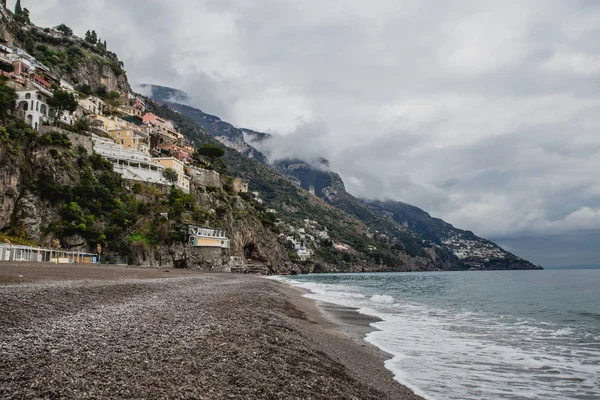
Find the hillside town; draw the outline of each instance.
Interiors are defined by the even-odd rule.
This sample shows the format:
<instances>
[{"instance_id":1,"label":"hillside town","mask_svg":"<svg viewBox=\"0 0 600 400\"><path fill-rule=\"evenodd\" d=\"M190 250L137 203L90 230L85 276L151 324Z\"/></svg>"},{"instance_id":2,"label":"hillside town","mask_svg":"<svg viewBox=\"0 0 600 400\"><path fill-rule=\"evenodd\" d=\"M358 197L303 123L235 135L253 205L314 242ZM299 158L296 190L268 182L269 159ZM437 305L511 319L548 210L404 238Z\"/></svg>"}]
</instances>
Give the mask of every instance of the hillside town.
<instances>
[{"instance_id":1,"label":"hillside town","mask_svg":"<svg viewBox=\"0 0 600 400\"><path fill-rule=\"evenodd\" d=\"M14 107L9 113L23 121L34 130L42 132L77 132L84 135L91 135L92 149L112 164L113 170L128 180L166 186L174 186L187 194L193 189L222 188L221 175L206 161L194 159L195 146L184 138L173 122L146 111L145 100L132 93L108 92L103 96L96 94L86 94L65 79L53 74L50 69L21 48L0 44L0 73L6 81L6 85L15 90L17 97ZM223 231L204 227L190 226L188 244L194 247L229 248L229 240ZM46 261L44 254L55 254L49 250L44 253L40 249L23 246L7 246L0 254L0 260L21 261ZM238 192L248 192L248 182L239 178L233 178L233 189ZM70 262L72 257L56 257L52 260ZM98 262L98 257L88 257L91 262ZM80 124L84 129L77 129Z\"/></svg>"},{"instance_id":2,"label":"hillside town","mask_svg":"<svg viewBox=\"0 0 600 400\"><path fill-rule=\"evenodd\" d=\"M453 251L454 254L461 260L476 260L481 264L494 259L502 259L506 257L506 252L505 252L497 246L490 242L484 241L480 239L468 239L459 234L454 234L441 241L445 246Z\"/></svg>"},{"instance_id":3,"label":"hillside town","mask_svg":"<svg viewBox=\"0 0 600 400\"><path fill-rule=\"evenodd\" d=\"M74 125L78 120L88 120L93 133L94 151L111 161L118 172L128 179L165 185L173 183L184 192L189 193L192 180L202 187L220 186L219 174L215 171L192 166L194 146L185 140L183 135L177 131L175 124L146 111L144 101L131 93L110 92L107 99L103 99L96 95L86 95L75 89L74 85L52 74L49 69L21 48L0 45L0 63L12 66L12 71L2 71L2 75L10 79L9 85L15 90L18 96L15 107L14 113L37 131L44 126ZM74 110L52 108L50 102L57 92L70 94L78 103ZM166 168L175 171L176 176L171 183L165 173Z\"/></svg>"},{"instance_id":4,"label":"hillside town","mask_svg":"<svg viewBox=\"0 0 600 400\"><path fill-rule=\"evenodd\" d=\"M92 94L86 95L69 82L52 74L48 68L22 49L0 44L0 63L13 68L2 68L2 74L10 80L7 84L15 90L18 96L13 113L35 130L58 130L71 127L83 122L91 134L93 151L109 161L115 171L128 180L167 186L173 185L188 194L194 187L207 188L222 188L220 174L211 168L200 168L194 157L195 147L178 130L174 122L160 117L148 111L144 99L132 93L109 92L105 98ZM319 227L318 222L305 219L303 227L295 227L277 219L277 225L285 232L279 235L297 261L308 261L323 240L329 240L327 229ZM190 246L229 248L229 240L222 231L201 227L190 228ZM66 93L77 102L71 110L51 107L52 99L58 93ZM248 181L235 177L232 183L234 192L248 193ZM250 192L251 199L261 206L264 202L258 191ZM267 209L267 213L276 214L275 209ZM12 258L26 259L21 256Z\"/></svg>"}]
</instances>

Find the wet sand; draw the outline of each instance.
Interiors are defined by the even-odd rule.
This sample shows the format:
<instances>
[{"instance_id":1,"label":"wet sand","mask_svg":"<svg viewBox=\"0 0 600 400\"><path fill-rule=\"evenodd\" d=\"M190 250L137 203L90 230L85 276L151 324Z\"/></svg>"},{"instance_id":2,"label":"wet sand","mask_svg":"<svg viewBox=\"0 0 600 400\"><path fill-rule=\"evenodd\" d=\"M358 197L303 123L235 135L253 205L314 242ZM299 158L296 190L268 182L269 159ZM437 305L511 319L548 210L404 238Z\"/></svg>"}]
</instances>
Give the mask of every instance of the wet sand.
<instances>
[{"instance_id":1,"label":"wet sand","mask_svg":"<svg viewBox=\"0 0 600 400\"><path fill-rule=\"evenodd\" d=\"M383 365L385 354L361 340L372 319L346 309L323 305L324 314L312 300L302 297L301 292L284 284L263 278L244 275L200 273L195 271L95 266L24 264L0 263L0 398L138 398L255 399L421 399L408 389L397 383Z\"/></svg>"}]
</instances>

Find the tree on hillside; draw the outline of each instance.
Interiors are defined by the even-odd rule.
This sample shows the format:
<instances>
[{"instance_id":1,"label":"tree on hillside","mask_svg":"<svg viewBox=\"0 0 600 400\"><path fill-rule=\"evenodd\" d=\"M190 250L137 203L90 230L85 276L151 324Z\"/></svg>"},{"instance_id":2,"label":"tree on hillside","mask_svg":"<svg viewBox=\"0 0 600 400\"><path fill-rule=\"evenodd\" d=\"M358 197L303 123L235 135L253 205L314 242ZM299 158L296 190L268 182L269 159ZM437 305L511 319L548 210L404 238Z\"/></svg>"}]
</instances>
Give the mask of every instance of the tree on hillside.
<instances>
[{"instance_id":1,"label":"tree on hillside","mask_svg":"<svg viewBox=\"0 0 600 400\"><path fill-rule=\"evenodd\" d=\"M88 96L92 94L92 89L90 85L88 84L80 84L76 86L76 90Z\"/></svg>"},{"instance_id":2,"label":"tree on hillside","mask_svg":"<svg viewBox=\"0 0 600 400\"><path fill-rule=\"evenodd\" d=\"M110 91L107 96L107 103L113 107L118 107L119 105L120 92L116 91Z\"/></svg>"},{"instance_id":3,"label":"tree on hillside","mask_svg":"<svg viewBox=\"0 0 600 400\"><path fill-rule=\"evenodd\" d=\"M96 97L97 96L103 100L108 98L108 92L106 86L103 85L99 87L95 90Z\"/></svg>"},{"instance_id":4,"label":"tree on hillside","mask_svg":"<svg viewBox=\"0 0 600 400\"><path fill-rule=\"evenodd\" d=\"M8 111L13 108L18 97L14 89L6 86L7 77L0 77L0 119L5 119Z\"/></svg>"},{"instance_id":5,"label":"tree on hillside","mask_svg":"<svg viewBox=\"0 0 600 400\"><path fill-rule=\"evenodd\" d=\"M0 70L9 73L14 71L14 66L8 62L0 61Z\"/></svg>"},{"instance_id":6,"label":"tree on hillside","mask_svg":"<svg viewBox=\"0 0 600 400\"><path fill-rule=\"evenodd\" d=\"M90 43L92 44L96 44L98 40L96 31L95 30L89 31L91 30L88 30L85 35L85 40Z\"/></svg>"},{"instance_id":7,"label":"tree on hillside","mask_svg":"<svg viewBox=\"0 0 600 400\"><path fill-rule=\"evenodd\" d=\"M54 90L52 97L48 99L48 105L55 110L55 118L59 119L64 111L72 113L76 111L78 105L77 101L71 93L65 91L59 90Z\"/></svg>"},{"instance_id":8,"label":"tree on hillside","mask_svg":"<svg viewBox=\"0 0 600 400\"><path fill-rule=\"evenodd\" d=\"M178 177L178 175L176 171L174 169L170 168L165 168L163 172L163 176L172 184L173 184L177 181Z\"/></svg>"},{"instance_id":9,"label":"tree on hillside","mask_svg":"<svg viewBox=\"0 0 600 400\"><path fill-rule=\"evenodd\" d=\"M67 26L63 23L63 24L58 25L55 29L60 32L64 33L67 36L72 36L73 34L73 32L71 28Z\"/></svg>"},{"instance_id":10,"label":"tree on hillside","mask_svg":"<svg viewBox=\"0 0 600 400\"><path fill-rule=\"evenodd\" d=\"M6 7L6 0L1 0L0 3L5 9Z\"/></svg>"},{"instance_id":11,"label":"tree on hillside","mask_svg":"<svg viewBox=\"0 0 600 400\"><path fill-rule=\"evenodd\" d=\"M224 155L224 151L220 146L213 144L204 144L199 149L198 147L197 152L200 156L204 156L210 158L212 162L216 158L222 157Z\"/></svg>"},{"instance_id":12,"label":"tree on hillside","mask_svg":"<svg viewBox=\"0 0 600 400\"><path fill-rule=\"evenodd\" d=\"M91 123L89 119L85 117L81 117L77 118L73 125L73 129L77 132L81 133L82 132L89 131L91 126Z\"/></svg>"},{"instance_id":13,"label":"tree on hillside","mask_svg":"<svg viewBox=\"0 0 600 400\"><path fill-rule=\"evenodd\" d=\"M16 4L15 5L15 20L18 22L25 24L29 24L31 23L30 18L30 13L28 9L26 8L22 8L20 2L20 0L17 0Z\"/></svg>"}]
</instances>

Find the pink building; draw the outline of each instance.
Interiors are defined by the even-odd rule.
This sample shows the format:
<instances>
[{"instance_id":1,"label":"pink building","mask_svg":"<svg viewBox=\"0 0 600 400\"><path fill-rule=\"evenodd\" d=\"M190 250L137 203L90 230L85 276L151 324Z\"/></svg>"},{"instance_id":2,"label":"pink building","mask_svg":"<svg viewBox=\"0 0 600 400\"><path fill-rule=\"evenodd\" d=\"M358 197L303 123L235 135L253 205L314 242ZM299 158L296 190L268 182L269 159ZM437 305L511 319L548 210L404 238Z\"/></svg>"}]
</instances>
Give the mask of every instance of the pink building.
<instances>
[{"instance_id":1,"label":"pink building","mask_svg":"<svg viewBox=\"0 0 600 400\"><path fill-rule=\"evenodd\" d=\"M143 122L146 123L151 123L152 125L156 125L164 127L170 129L174 129L174 126L172 122L159 117L152 113L146 113L143 117Z\"/></svg>"},{"instance_id":2,"label":"pink building","mask_svg":"<svg viewBox=\"0 0 600 400\"><path fill-rule=\"evenodd\" d=\"M30 70L30 66L22 61L18 61L13 64L14 68L14 74L17 75L25 76L29 75Z\"/></svg>"},{"instance_id":3,"label":"pink building","mask_svg":"<svg viewBox=\"0 0 600 400\"><path fill-rule=\"evenodd\" d=\"M161 151L162 150L168 151L170 155L183 162L187 163L192 161L192 154L188 151L183 148L176 145L171 144L167 144L160 146Z\"/></svg>"}]
</instances>

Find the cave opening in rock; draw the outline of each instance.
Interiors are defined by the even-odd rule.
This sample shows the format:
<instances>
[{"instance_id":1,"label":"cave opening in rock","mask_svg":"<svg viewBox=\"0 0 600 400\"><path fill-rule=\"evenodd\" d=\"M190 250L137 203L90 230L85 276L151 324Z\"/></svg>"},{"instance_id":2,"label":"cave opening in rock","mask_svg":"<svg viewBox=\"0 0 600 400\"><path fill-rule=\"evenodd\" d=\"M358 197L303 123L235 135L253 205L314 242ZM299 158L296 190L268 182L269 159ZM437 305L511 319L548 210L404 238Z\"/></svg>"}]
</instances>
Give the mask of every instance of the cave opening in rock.
<instances>
[{"instance_id":1,"label":"cave opening in rock","mask_svg":"<svg viewBox=\"0 0 600 400\"><path fill-rule=\"evenodd\" d=\"M246 259L255 259L256 257L256 247L254 243L252 242L248 242L244 247L244 254Z\"/></svg>"}]
</instances>

